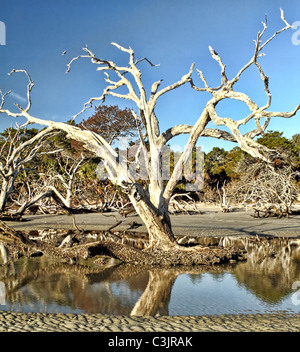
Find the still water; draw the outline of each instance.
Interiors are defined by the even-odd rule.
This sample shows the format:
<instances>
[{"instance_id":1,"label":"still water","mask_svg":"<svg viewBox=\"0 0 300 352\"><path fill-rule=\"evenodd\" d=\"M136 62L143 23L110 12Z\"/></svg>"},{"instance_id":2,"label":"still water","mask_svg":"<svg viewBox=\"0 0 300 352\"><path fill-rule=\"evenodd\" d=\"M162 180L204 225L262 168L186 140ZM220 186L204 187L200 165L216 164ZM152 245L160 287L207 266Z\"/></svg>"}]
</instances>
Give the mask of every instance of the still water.
<instances>
[{"instance_id":1,"label":"still water","mask_svg":"<svg viewBox=\"0 0 300 352\"><path fill-rule=\"evenodd\" d=\"M188 315L264 313L282 311L293 313L300 313L300 239L290 239L278 238L274 239L240 238L227 237L221 240L223 246L232 245L247 249L248 261L210 267L199 267L160 269L123 265L104 268L93 265L88 261L75 264L55 260L44 256L35 258L22 258L12 265L0 265L0 310L22 312L98 313L106 314L137 315ZM221 241L210 237L204 241Z\"/></svg>"}]
</instances>

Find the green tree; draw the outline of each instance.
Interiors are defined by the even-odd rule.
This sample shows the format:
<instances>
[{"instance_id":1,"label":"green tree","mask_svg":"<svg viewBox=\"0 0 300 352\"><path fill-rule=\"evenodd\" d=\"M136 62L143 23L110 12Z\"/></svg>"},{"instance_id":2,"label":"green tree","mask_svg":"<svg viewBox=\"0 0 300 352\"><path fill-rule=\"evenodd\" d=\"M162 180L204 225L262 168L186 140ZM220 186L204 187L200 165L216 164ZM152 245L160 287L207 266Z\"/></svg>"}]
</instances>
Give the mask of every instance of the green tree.
<instances>
[{"instance_id":1,"label":"green tree","mask_svg":"<svg viewBox=\"0 0 300 352\"><path fill-rule=\"evenodd\" d=\"M209 153L205 155L205 165L206 179L208 183L211 187L216 187L217 184L220 183L222 184L230 179L227 174L226 172L226 168L227 156L228 152L223 149L224 148L214 147Z\"/></svg>"},{"instance_id":2,"label":"green tree","mask_svg":"<svg viewBox=\"0 0 300 352\"><path fill-rule=\"evenodd\" d=\"M287 164L293 166L291 167L297 168L300 166L299 151L296 144L292 139L290 140L283 136L283 132L275 131L269 131L261 137L257 139L257 142L265 146L270 149L276 150L279 154L275 164L277 166L283 166ZM295 137L296 142L297 144L297 137Z\"/></svg>"},{"instance_id":3,"label":"green tree","mask_svg":"<svg viewBox=\"0 0 300 352\"><path fill-rule=\"evenodd\" d=\"M299 165L300 163L300 133L298 134L293 135L291 140L294 146L294 149L299 161Z\"/></svg>"}]
</instances>

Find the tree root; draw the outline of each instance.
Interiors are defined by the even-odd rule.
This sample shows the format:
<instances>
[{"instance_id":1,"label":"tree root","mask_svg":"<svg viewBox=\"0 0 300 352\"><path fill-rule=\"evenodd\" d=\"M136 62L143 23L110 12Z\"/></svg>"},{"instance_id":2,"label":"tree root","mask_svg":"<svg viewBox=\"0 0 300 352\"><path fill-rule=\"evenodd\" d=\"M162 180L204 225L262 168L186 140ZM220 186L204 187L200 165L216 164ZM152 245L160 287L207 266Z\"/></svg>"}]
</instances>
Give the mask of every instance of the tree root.
<instances>
[{"instance_id":1,"label":"tree root","mask_svg":"<svg viewBox=\"0 0 300 352\"><path fill-rule=\"evenodd\" d=\"M224 263L232 260L241 261L246 259L245 251L240 249L217 247L213 248L198 246L189 248L177 245L162 249L157 247L148 248L141 250L122 244L114 242L105 242L89 248L89 251L91 256L99 254L111 256L120 260L125 263L140 265L179 266L180 265L188 266L201 265L211 265Z\"/></svg>"}]
</instances>

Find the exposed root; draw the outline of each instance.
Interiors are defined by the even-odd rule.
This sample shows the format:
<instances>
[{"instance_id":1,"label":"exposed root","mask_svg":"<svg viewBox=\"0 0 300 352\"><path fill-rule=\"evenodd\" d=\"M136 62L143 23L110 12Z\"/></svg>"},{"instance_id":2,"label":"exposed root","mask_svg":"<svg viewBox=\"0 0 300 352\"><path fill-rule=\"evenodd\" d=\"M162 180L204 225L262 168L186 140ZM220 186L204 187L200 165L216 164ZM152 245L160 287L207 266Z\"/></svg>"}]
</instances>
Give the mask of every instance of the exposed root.
<instances>
[{"instance_id":1,"label":"exposed root","mask_svg":"<svg viewBox=\"0 0 300 352\"><path fill-rule=\"evenodd\" d=\"M201 245L189 248L177 245L162 249L157 247L151 247L141 250L122 244L113 242L106 242L89 248L89 250L91 255L102 254L111 256L120 260L125 263L145 265L174 266L182 265L186 266L201 265L213 265L228 262L231 260L245 260L245 251L240 249L217 247L212 248L200 246Z\"/></svg>"}]
</instances>

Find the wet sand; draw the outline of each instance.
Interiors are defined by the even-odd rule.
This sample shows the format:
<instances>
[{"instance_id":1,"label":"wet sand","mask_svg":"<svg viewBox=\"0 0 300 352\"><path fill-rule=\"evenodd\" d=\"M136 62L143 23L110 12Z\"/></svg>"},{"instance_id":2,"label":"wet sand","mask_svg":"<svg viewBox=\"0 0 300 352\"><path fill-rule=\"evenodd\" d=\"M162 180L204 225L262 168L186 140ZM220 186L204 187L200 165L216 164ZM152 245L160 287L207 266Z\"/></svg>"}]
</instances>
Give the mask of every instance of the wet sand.
<instances>
[{"instance_id":1,"label":"wet sand","mask_svg":"<svg viewBox=\"0 0 300 352\"><path fill-rule=\"evenodd\" d=\"M226 235L249 236L263 235L285 237L296 237L300 236L300 215L294 215L287 218L278 219L273 217L265 218L253 218L253 210L238 209L229 213L223 213L219 207L205 206L198 209L203 213L191 215L185 214L171 215L172 227L175 235L200 236L222 236ZM146 228L139 217L135 215L130 215L125 218L116 212L114 213L97 213L69 215L28 215L24 216L24 221L20 222L5 222L10 226L18 230L23 230L27 231L41 229L74 229L74 218L77 227L81 230L96 231L105 231L117 222L122 221L118 226L114 227L113 231L127 231L146 232Z\"/></svg>"},{"instance_id":2,"label":"wet sand","mask_svg":"<svg viewBox=\"0 0 300 352\"><path fill-rule=\"evenodd\" d=\"M70 314L22 313L0 312L0 332L115 332L218 332L300 332L300 314L289 314L285 313L271 314L227 315L199 316L169 316L151 317L129 316L118 316L94 314Z\"/></svg>"}]
</instances>

